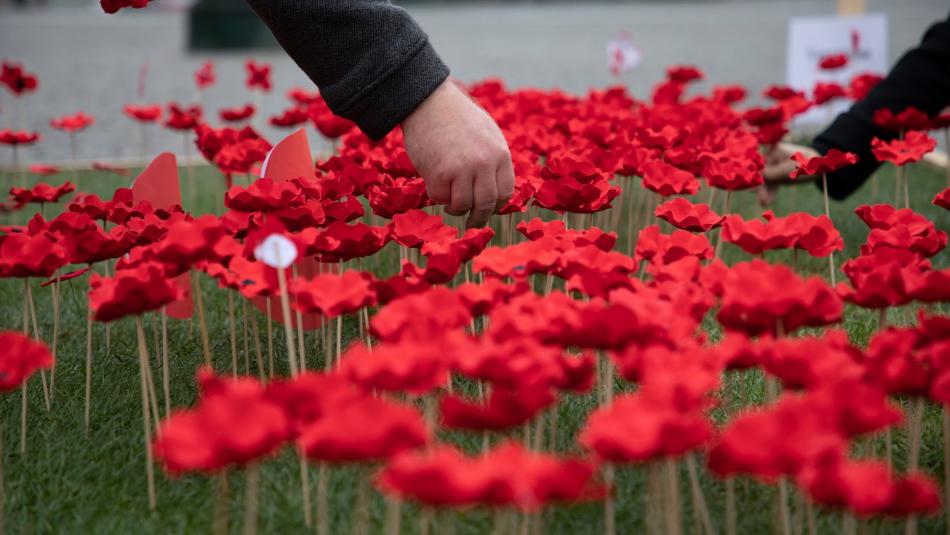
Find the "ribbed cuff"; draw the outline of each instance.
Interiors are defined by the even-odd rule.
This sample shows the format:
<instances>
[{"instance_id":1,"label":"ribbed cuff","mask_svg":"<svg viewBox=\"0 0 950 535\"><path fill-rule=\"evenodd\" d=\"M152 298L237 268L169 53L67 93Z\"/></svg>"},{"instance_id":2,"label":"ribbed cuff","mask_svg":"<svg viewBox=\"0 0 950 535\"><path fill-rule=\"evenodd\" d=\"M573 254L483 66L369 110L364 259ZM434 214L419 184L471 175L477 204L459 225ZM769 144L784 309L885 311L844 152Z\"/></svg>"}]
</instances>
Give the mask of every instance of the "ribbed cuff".
<instances>
[{"instance_id":1,"label":"ribbed cuff","mask_svg":"<svg viewBox=\"0 0 950 535\"><path fill-rule=\"evenodd\" d=\"M368 92L360 99L345 109L339 110L339 114L353 121L370 139L377 140L381 139L399 124L421 104L449 76L449 70L428 41L424 40L413 54L400 66L375 82Z\"/></svg>"}]
</instances>

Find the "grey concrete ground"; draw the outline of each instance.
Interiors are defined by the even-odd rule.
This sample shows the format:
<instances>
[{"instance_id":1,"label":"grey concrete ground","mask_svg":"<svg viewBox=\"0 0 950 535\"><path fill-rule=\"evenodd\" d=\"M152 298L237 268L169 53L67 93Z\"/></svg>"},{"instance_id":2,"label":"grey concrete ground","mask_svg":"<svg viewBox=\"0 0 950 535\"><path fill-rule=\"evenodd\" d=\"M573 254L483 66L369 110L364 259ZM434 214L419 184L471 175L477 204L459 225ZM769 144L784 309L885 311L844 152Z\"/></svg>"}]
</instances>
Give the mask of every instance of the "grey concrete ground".
<instances>
[{"instance_id":1,"label":"grey concrete ground","mask_svg":"<svg viewBox=\"0 0 950 535\"><path fill-rule=\"evenodd\" d=\"M670 63L693 63L706 70L710 83L740 82L756 93L769 83L783 82L787 23L793 15L834 13L835 1L774 0L762 2L681 2L621 4L582 3L550 6L479 4L456 7L422 5L410 9L459 78L468 81L499 75L511 86L559 87L576 93L615 82L605 69L605 43L622 30L627 30L646 56L643 64L625 79L637 96L645 96ZM278 51L191 55L185 48L186 16L151 8L110 17L91 9L60 8L40 11L0 10L0 57L21 61L41 77L41 89L27 100L28 127L42 131L44 141L24 154L31 161L57 161L69 157L65 135L48 129L47 119L81 109L97 116L97 124L79 140L81 158L139 155L138 130L119 112L123 103L134 101L139 67L148 63L146 102L189 101L193 96L192 71L207 57L217 62L219 82L204 98L213 108L252 101L243 86L243 60L249 55L274 64L275 90L263 100L267 115L285 107L284 92L295 84L309 86L308 80L285 55ZM947 0L869 0L869 11L888 13L891 61L916 42L928 25L947 14ZM181 150L181 137L151 129L149 150ZM0 106L0 126L15 124L14 102L4 93ZM265 135L275 139L280 133L264 128ZM3 150L0 163L10 158Z\"/></svg>"}]
</instances>

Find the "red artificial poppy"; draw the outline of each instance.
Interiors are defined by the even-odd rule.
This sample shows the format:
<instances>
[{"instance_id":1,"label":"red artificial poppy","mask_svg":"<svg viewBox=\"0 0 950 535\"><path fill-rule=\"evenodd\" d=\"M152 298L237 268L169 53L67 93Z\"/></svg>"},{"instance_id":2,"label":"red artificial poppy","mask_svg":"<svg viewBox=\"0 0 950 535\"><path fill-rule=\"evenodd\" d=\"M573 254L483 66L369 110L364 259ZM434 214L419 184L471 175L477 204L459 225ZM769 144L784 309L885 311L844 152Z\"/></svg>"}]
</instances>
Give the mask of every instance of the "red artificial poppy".
<instances>
[{"instance_id":1,"label":"red artificial poppy","mask_svg":"<svg viewBox=\"0 0 950 535\"><path fill-rule=\"evenodd\" d=\"M304 123L310 118L305 109L304 109L299 106L291 106L279 114L270 117L268 121L272 126L287 128L296 126Z\"/></svg>"},{"instance_id":2,"label":"red artificial poppy","mask_svg":"<svg viewBox=\"0 0 950 535\"><path fill-rule=\"evenodd\" d=\"M232 210L249 213L256 212L270 212L287 208L298 203L302 199L303 193L298 185L294 181L281 180L265 177L253 181L248 187L233 186L226 193L224 199L225 206Z\"/></svg>"},{"instance_id":3,"label":"red artificial poppy","mask_svg":"<svg viewBox=\"0 0 950 535\"><path fill-rule=\"evenodd\" d=\"M60 173L60 168L56 166L52 165L44 164L30 164L28 167L28 171L32 174L47 176L55 175Z\"/></svg>"},{"instance_id":4,"label":"red artificial poppy","mask_svg":"<svg viewBox=\"0 0 950 535\"><path fill-rule=\"evenodd\" d=\"M763 92L763 96L772 100L781 101L798 98L804 98L804 92L800 91L788 86L778 85L773 84L767 87Z\"/></svg>"},{"instance_id":5,"label":"red artificial poppy","mask_svg":"<svg viewBox=\"0 0 950 535\"><path fill-rule=\"evenodd\" d=\"M219 111L219 115L222 121L229 122L241 122L253 116L256 110L253 104L248 103L242 106L238 106L226 108L221 108Z\"/></svg>"},{"instance_id":6,"label":"red artificial poppy","mask_svg":"<svg viewBox=\"0 0 950 535\"><path fill-rule=\"evenodd\" d=\"M124 8L131 8L138 9L145 8L150 0L100 0L100 5L103 11L108 14L113 14Z\"/></svg>"},{"instance_id":7,"label":"red artificial poppy","mask_svg":"<svg viewBox=\"0 0 950 535\"><path fill-rule=\"evenodd\" d=\"M136 315L160 308L179 299L182 291L175 280L167 276L162 267L154 263L144 263L136 268L117 270L114 277L104 277L94 274L90 280L89 305L94 312L94 318L98 321L108 322L130 315Z\"/></svg>"},{"instance_id":8,"label":"red artificial poppy","mask_svg":"<svg viewBox=\"0 0 950 535\"><path fill-rule=\"evenodd\" d=\"M40 139L40 134L37 132L19 131L15 131L8 129L0 130L0 144L10 145L15 147L19 145L29 145L34 143Z\"/></svg>"},{"instance_id":9,"label":"red artificial poppy","mask_svg":"<svg viewBox=\"0 0 950 535\"><path fill-rule=\"evenodd\" d=\"M510 429L527 423L543 410L557 401L555 397L548 386L530 388L520 388L513 390L494 387L484 405L451 394L441 398L440 409L442 425L451 429L462 429L476 431Z\"/></svg>"},{"instance_id":10,"label":"red artificial poppy","mask_svg":"<svg viewBox=\"0 0 950 535\"><path fill-rule=\"evenodd\" d=\"M72 133L81 131L92 125L95 121L94 117L87 115L84 112L80 111L72 115L65 116L51 120L49 124L53 128L67 132Z\"/></svg>"},{"instance_id":11,"label":"red artificial poppy","mask_svg":"<svg viewBox=\"0 0 950 535\"><path fill-rule=\"evenodd\" d=\"M878 161L885 162L890 162L897 166L901 166L921 160L923 156L936 148L936 141L923 131L910 131L905 134L904 139L896 139L889 142L882 141L876 137L872 139L871 146L873 154Z\"/></svg>"},{"instance_id":12,"label":"red artificial poppy","mask_svg":"<svg viewBox=\"0 0 950 535\"><path fill-rule=\"evenodd\" d=\"M361 343L355 344L345 351L338 371L353 383L372 390L393 391L403 391L417 395L424 394L445 385L449 381L450 360L447 353L452 347L438 339L397 343L384 343L369 348Z\"/></svg>"},{"instance_id":13,"label":"red artificial poppy","mask_svg":"<svg viewBox=\"0 0 950 535\"><path fill-rule=\"evenodd\" d=\"M183 219L169 224L165 235L161 241L157 242L154 248L154 257L169 266L174 266L176 272L184 272L197 262L213 257L215 245L224 235L225 230L216 216L207 214L192 220Z\"/></svg>"},{"instance_id":14,"label":"red artificial poppy","mask_svg":"<svg viewBox=\"0 0 950 535\"><path fill-rule=\"evenodd\" d=\"M720 226L725 218L712 211L708 205L700 203L693 203L683 197L678 197L657 206L654 212L655 216L666 221L677 228L693 232L706 232Z\"/></svg>"},{"instance_id":15,"label":"red artificial poppy","mask_svg":"<svg viewBox=\"0 0 950 535\"><path fill-rule=\"evenodd\" d=\"M38 86L38 80L36 75L26 71L21 64L3 61L0 71L0 83L8 88L16 97L26 93L34 92Z\"/></svg>"},{"instance_id":16,"label":"red artificial poppy","mask_svg":"<svg viewBox=\"0 0 950 535\"><path fill-rule=\"evenodd\" d=\"M829 54L821 57L818 63L819 69L829 71L841 69L849 64L849 57L847 54L839 53Z\"/></svg>"},{"instance_id":17,"label":"red artificial poppy","mask_svg":"<svg viewBox=\"0 0 950 535\"><path fill-rule=\"evenodd\" d=\"M333 410L312 422L303 426L296 441L298 448L311 460L337 462L363 462L387 459L401 452L426 446L430 439L423 417L415 408L374 397L367 397L336 406Z\"/></svg>"},{"instance_id":18,"label":"red artificial poppy","mask_svg":"<svg viewBox=\"0 0 950 535\"><path fill-rule=\"evenodd\" d=\"M27 336L17 332L8 331L0 333L0 347L4 347L0 357L0 391L8 391L16 389L38 370L52 367L54 358L48 347L40 341L34 341Z\"/></svg>"},{"instance_id":19,"label":"red artificial poppy","mask_svg":"<svg viewBox=\"0 0 950 535\"><path fill-rule=\"evenodd\" d=\"M314 248L318 251L317 258L325 262L336 262L369 256L374 254L384 247L389 240L389 233L387 227L375 227L359 222L352 224L348 224L342 221L334 221L328 225L318 237Z\"/></svg>"},{"instance_id":20,"label":"red artificial poppy","mask_svg":"<svg viewBox=\"0 0 950 535\"><path fill-rule=\"evenodd\" d=\"M822 105L835 99L847 97L848 95L846 88L839 84L834 82L816 82L813 92L813 98L816 105Z\"/></svg>"},{"instance_id":21,"label":"red artificial poppy","mask_svg":"<svg viewBox=\"0 0 950 535\"><path fill-rule=\"evenodd\" d=\"M38 203L38 204L58 202L63 196L76 190L74 185L68 181L58 186L54 186L44 183L38 183L34 187L29 189L12 187L10 191L10 199L19 203Z\"/></svg>"},{"instance_id":22,"label":"red artificial poppy","mask_svg":"<svg viewBox=\"0 0 950 535\"><path fill-rule=\"evenodd\" d=\"M196 105L188 107L182 106L176 103L170 103L168 106L168 113L164 125L168 128L176 130L185 131L192 130L201 122L202 116L202 110L200 106Z\"/></svg>"},{"instance_id":23,"label":"red artificial poppy","mask_svg":"<svg viewBox=\"0 0 950 535\"><path fill-rule=\"evenodd\" d=\"M915 130L929 130L931 127L931 121L928 115L924 112L912 106L909 106L902 111L896 114L888 108L882 108L875 111L872 117L874 124L886 130L901 133L909 132Z\"/></svg>"},{"instance_id":24,"label":"red artificial poppy","mask_svg":"<svg viewBox=\"0 0 950 535\"><path fill-rule=\"evenodd\" d=\"M449 288L441 286L434 286L421 292L406 295L392 301L373 316L370 323L371 332L381 340L393 342L404 339L424 340L431 338L433 332L444 332L470 325L472 318L471 313L458 295ZM438 315L431 314L431 310L440 310Z\"/></svg>"},{"instance_id":25,"label":"red artificial poppy","mask_svg":"<svg viewBox=\"0 0 950 535\"><path fill-rule=\"evenodd\" d=\"M802 326L823 326L841 321L843 305L835 293L821 277L799 278L788 266L770 264L762 260L756 259L751 261L736 264L728 271L722 281L722 298L717 320L727 329L740 331L753 336L765 333L775 333L780 330L790 333Z\"/></svg>"},{"instance_id":26,"label":"red artificial poppy","mask_svg":"<svg viewBox=\"0 0 950 535\"><path fill-rule=\"evenodd\" d=\"M805 337L799 338L783 338L772 340L760 341L757 350L760 356L762 367L766 372L779 378L786 388L815 388L822 384L845 379L859 379L863 377L864 371L861 352L849 345L846 332L839 330L829 330L820 338Z\"/></svg>"},{"instance_id":27,"label":"red artificial poppy","mask_svg":"<svg viewBox=\"0 0 950 535\"><path fill-rule=\"evenodd\" d=\"M135 244L136 234L123 226L114 226L107 233L87 215L75 212L66 212L50 222L50 231L62 236L61 241L68 253L70 263L83 264L92 264L103 260L116 258L126 253Z\"/></svg>"},{"instance_id":28,"label":"red artificial poppy","mask_svg":"<svg viewBox=\"0 0 950 535\"><path fill-rule=\"evenodd\" d=\"M818 176L833 172L843 167L857 163L858 159L854 153L840 151L836 149L831 149L825 155L808 158L800 152L793 154L792 159L797 165L796 169L788 176L793 180L802 176L813 175Z\"/></svg>"},{"instance_id":29,"label":"red artificial poppy","mask_svg":"<svg viewBox=\"0 0 950 535\"><path fill-rule=\"evenodd\" d=\"M110 209L109 203L102 200L98 195L80 192L66 205L66 211L73 212L83 213L94 219L105 219Z\"/></svg>"},{"instance_id":30,"label":"red artificial poppy","mask_svg":"<svg viewBox=\"0 0 950 535\"><path fill-rule=\"evenodd\" d=\"M558 240L557 250L563 250L568 247L582 247L588 245L593 245L604 251L609 251L613 249L617 240L617 234L613 232L606 233L596 226L578 230L566 228L564 221L554 220L546 222L538 218L527 221L521 221L516 226L517 231L532 241L547 237L552 237ZM565 240L569 245L564 245Z\"/></svg>"},{"instance_id":31,"label":"red artificial poppy","mask_svg":"<svg viewBox=\"0 0 950 535\"><path fill-rule=\"evenodd\" d=\"M440 216L428 214L422 210L414 209L398 214L394 214L389 226L393 241L405 247L418 248L425 243L455 238L458 232L455 228L445 224Z\"/></svg>"},{"instance_id":32,"label":"red artificial poppy","mask_svg":"<svg viewBox=\"0 0 950 535\"><path fill-rule=\"evenodd\" d=\"M379 183L370 186L367 192L366 197L374 213L384 218L391 218L395 215L426 206L429 202L425 181L420 178L407 178L403 177L395 178L385 175Z\"/></svg>"},{"instance_id":33,"label":"red artificial poppy","mask_svg":"<svg viewBox=\"0 0 950 535\"><path fill-rule=\"evenodd\" d=\"M848 90L850 99L857 101L865 99L870 91L885 78L878 73L861 73L853 77L850 82Z\"/></svg>"},{"instance_id":34,"label":"red artificial poppy","mask_svg":"<svg viewBox=\"0 0 950 535\"><path fill-rule=\"evenodd\" d=\"M250 90L258 89L265 93L270 92L272 87L271 82L271 68L270 64L262 63L258 63L251 59L245 61L245 68L247 75L245 85Z\"/></svg>"},{"instance_id":35,"label":"red artificial poppy","mask_svg":"<svg viewBox=\"0 0 950 535\"><path fill-rule=\"evenodd\" d=\"M910 289L914 275L929 268L929 262L921 259L917 254L904 249L886 247L877 250L870 254L853 258L844 263L842 270L851 282L851 288L840 282L837 291L844 300L866 308L884 308L903 305L911 301Z\"/></svg>"},{"instance_id":36,"label":"red artificial poppy","mask_svg":"<svg viewBox=\"0 0 950 535\"><path fill-rule=\"evenodd\" d=\"M154 123L160 120L162 113L162 108L160 104L148 105L143 105L127 104L123 106L123 113L127 116L136 121L143 123Z\"/></svg>"},{"instance_id":37,"label":"red artificial poppy","mask_svg":"<svg viewBox=\"0 0 950 535\"><path fill-rule=\"evenodd\" d=\"M950 187L948 187L943 190L934 196L931 202L935 205L943 208L950 211Z\"/></svg>"},{"instance_id":38,"label":"red artificial poppy","mask_svg":"<svg viewBox=\"0 0 950 535\"><path fill-rule=\"evenodd\" d=\"M187 472L214 472L232 465L242 466L259 460L273 453L290 438L290 422L281 405L270 398L264 386L256 379L249 377L233 378L217 377L210 369L204 368L198 371L198 380L201 392L197 408L174 411L159 427L153 441L155 456L168 472L175 475Z\"/></svg>"},{"instance_id":39,"label":"red artificial poppy","mask_svg":"<svg viewBox=\"0 0 950 535\"><path fill-rule=\"evenodd\" d=\"M658 225L651 225L640 232L637 239L634 256L635 260L645 260L664 265L669 264L688 256L694 256L700 259L709 259L713 257L714 251L709 241L705 236L681 230L675 230L669 235L662 234Z\"/></svg>"},{"instance_id":40,"label":"red artificial poppy","mask_svg":"<svg viewBox=\"0 0 950 535\"><path fill-rule=\"evenodd\" d=\"M700 183L692 173L680 169L658 159L647 162L641 166L642 186L665 197L676 194L683 194L692 195L698 191Z\"/></svg>"},{"instance_id":41,"label":"red artificial poppy","mask_svg":"<svg viewBox=\"0 0 950 535\"><path fill-rule=\"evenodd\" d=\"M524 278L536 273L546 273L552 271L558 260L560 254L553 246L555 242L555 238L544 238L534 241L522 242L505 248L499 247L489 247L474 258L472 267L473 273L480 273L484 272L499 278L505 278L509 277Z\"/></svg>"},{"instance_id":42,"label":"red artificial poppy","mask_svg":"<svg viewBox=\"0 0 950 535\"><path fill-rule=\"evenodd\" d=\"M295 307L299 310L306 313L318 313L331 318L344 314L353 313L366 306L372 306L375 302L375 294L372 288L372 276L365 272L349 270L338 274L331 273L320 275L308 280L299 278L292 281L289 291Z\"/></svg>"},{"instance_id":43,"label":"red artificial poppy","mask_svg":"<svg viewBox=\"0 0 950 535\"><path fill-rule=\"evenodd\" d=\"M198 67L194 73L194 77L197 88L200 90L206 89L215 83L216 77L214 63L208 59Z\"/></svg>"},{"instance_id":44,"label":"red artificial poppy","mask_svg":"<svg viewBox=\"0 0 950 535\"><path fill-rule=\"evenodd\" d=\"M936 230L932 223L922 229L904 225L896 225L887 229L876 228L871 230L865 244L861 246L861 255L869 255L881 248L890 248L905 249L925 257L930 257L934 256L946 247L948 240L947 232Z\"/></svg>"},{"instance_id":45,"label":"red artificial poppy","mask_svg":"<svg viewBox=\"0 0 950 535\"><path fill-rule=\"evenodd\" d=\"M65 273L61 275L55 276L40 284L42 288L53 284L56 284L80 277L90 271L92 267L88 265L87 267Z\"/></svg>"},{"instance_id":46,"label":"red artificial poppy","mask_svg":"<svg viewBox=\"0 0 950 535\"><path fill-rule=\"evenodd\" d=\"M674 81L682 83L688 83L704 79L704 74L697 67L690 65L677 65L666 68L666 74L668 79Z\"/></svg>"},{"instance_id":47,"label":"red artificial poppy","mask_svg":"<svg viewBox=\"0 0 950 535\"><path fill-rule=\"evenodd\" d=\"M68 255L65 249L55 241L53 235L43 230L33 235L22 232L0 236L0 274L4 277L40 277L47 278L68 262Z\"/></svg>"}]
</instances>

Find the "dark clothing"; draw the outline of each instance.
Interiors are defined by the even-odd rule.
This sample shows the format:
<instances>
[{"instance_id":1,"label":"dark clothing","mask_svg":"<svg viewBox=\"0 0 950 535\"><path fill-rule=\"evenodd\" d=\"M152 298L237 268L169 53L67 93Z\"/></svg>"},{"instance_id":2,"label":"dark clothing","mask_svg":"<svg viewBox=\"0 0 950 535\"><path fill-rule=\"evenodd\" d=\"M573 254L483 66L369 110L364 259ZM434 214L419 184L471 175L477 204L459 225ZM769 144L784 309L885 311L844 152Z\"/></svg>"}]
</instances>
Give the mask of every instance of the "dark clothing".
<instances>
[{"instance_id":1,"label":"dark clothing","mask_svg":"<svg viewBox=\"0 0 950 535\"><path fill-rule=\"evenodd\" d=\"M874 125L872 118L875 110L887 108L897 114L912 105L931 116L936 115L950 103L950 19L936 23L927 30L919 46L905 53L886 77L870 91L866 98L856 103L846 112L837 117L833 123L813 141L813 147L822 154L833 148L856 153L859 159L858 163L828 175L829 196L841 200L854 192L879 166L870 149L871 138L891 139L895 133L885 131Z\"/></svg>"},{"instance_id":2,"label":"dark clothing","mask_svg":"<svg viewBox=\"0 0 950 535\"><path fill-rule=\"evenodd\" d=\"M336 114L354 121L365 134L374 140L382 138L405 118L447 78L449 71L430 44L427 36L404 9L392 5L387 0L246 0L250 6L267 25L283 48L319 88L331 110Z\"/></svg>"}]
</instances>

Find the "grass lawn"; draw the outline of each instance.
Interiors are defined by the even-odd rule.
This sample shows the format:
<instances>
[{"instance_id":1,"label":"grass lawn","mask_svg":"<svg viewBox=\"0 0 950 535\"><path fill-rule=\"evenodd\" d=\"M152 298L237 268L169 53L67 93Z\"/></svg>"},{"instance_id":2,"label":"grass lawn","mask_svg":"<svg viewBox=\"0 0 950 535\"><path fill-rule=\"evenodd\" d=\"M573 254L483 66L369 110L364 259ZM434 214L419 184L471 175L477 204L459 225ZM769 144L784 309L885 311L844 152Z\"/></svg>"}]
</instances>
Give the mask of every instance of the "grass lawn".
<instances>
[{"instance_id":1,"label":"grass lawn","mask_svg":"<svg viewBox=\"0 0 950 535\"><path fill-rule=\"evenodd\" d=\"M150 513L147 506L137 356L132 319L112 323L110 348L106 351L104 325L95 324L92 423L87 436L83 424L86 299L87 278L83 277L63 284L60 342L52 411L46 411L38 376L30 382L28 450L25 456L18 451L20 402L19 391L0 397L7 522L9 533L197 533L210 531L214 479L195 476L169 480L157 470L158 511ZM301 505L298 463L292 450L288 449L262 466L260 533L306 533ZM172 406L190 406L196 398L194 371L202 359L196 322L169 320ZM832 205L832 218L846 241L846 254L837 256L837 265L856 254L868 231L852 210L862 203L893 202L893 169L887 166L879 173L876 199L871 181L848 201ZM639 533L644 531L646 468L626 467L619 469L617 508L618 533ZM736 483L740 533L765 533L771 530L774 489L742 478ZM209 277L201 277L216 368L223 372L231 368L226 295ZM333 468L330 479L330 532L350 531L358 477L366 473L364 468ZM602 504L598 502L543 511L545 533L602 533ZM932 196L946 185L943 172L920 166L910 171L911 207L950 231L950 213L930 204ZM558 407L558 444L563 451L577 451L574 439L596 402L594 394L565 397ZM943 481L940 410L931 404L925 414L921 468ZM435 533L487 533L493 528L493 512L475 509L438 515ZM0 329L21 330L24 283L18 279L0 281ZM189 207L187 186L183 186L187 206L194 212L211 212L221 203L222 181L216 170L207 167L194 170L201 202ZM810 185L783 192L773 210L781 216L791 211L823 212L820 191ZM843 326L857 345L865 345L876 324L876 314L848 306ZM703 470L700 477L719 533L724 529L724 485ZM127 185L130 179L90 171L81 175L82 188L108 198L114 188ZM32 280L42 334L49 340L53 321L50 291ZM761 400L763 389L760 371L727 378L731 398L740 388ZM243 475L235 472L230 478L231 532L238 532L243 499ZM395 273L398 254L392 243L363 265L383 276ZM753 191L734 195L731 208L749 218L760 212ZM799 272L827 275L827 260L800 255ZM819 530L824 533L840 532L842 519L836 511L821 511ZM863 523L867 533L903 533L903 523L874 521ZM321 367L323 358L315 332L307 337L308 368ZM402 508L404 533L418 531L419 508L408 504ZM481 437L453 433L442 437L475 452L481 445ZM921 520L920 533L945 532L945 515ZM382 497L373 492L373 533L381 530L384 507ZM905 460L906 432L895 431L895 462L900 469ZM681 462L685 528L693 531L684 467ZM914 319L914 310L892 310L889 321L898 325ZM284 373L283 333L275 328L276 359ZM727 244L722 253L729 263L747 258L743 252ZM792 263L791 251L767 253L767 261ZM0 221L22 223L29 214L1 215ZM935 267L947 267L950 255L945 251L933 259ZM344 340L354 337L356 320L345 323ZM154 344L150 346L154 377L160 377ZM714 340L720 333L709 317L705 325ZM242 332L239 328L239 363L245 362ZM310 482L316 493L317 467L310 467ZM883 439L866 443L882 455ZM626 248L626 224L622 224L619 244ZM263 334L266 319L254 313ZM147 318L150 345L154 318ZM47 218L62 208L47 206ZM702 190L697 197L705 203L707 192ZM472 388L456 379L458 389ZM947 314L948 305L934 309ZM721 194L714 208L721 211Z\"/></svg>"}]
</instances>

